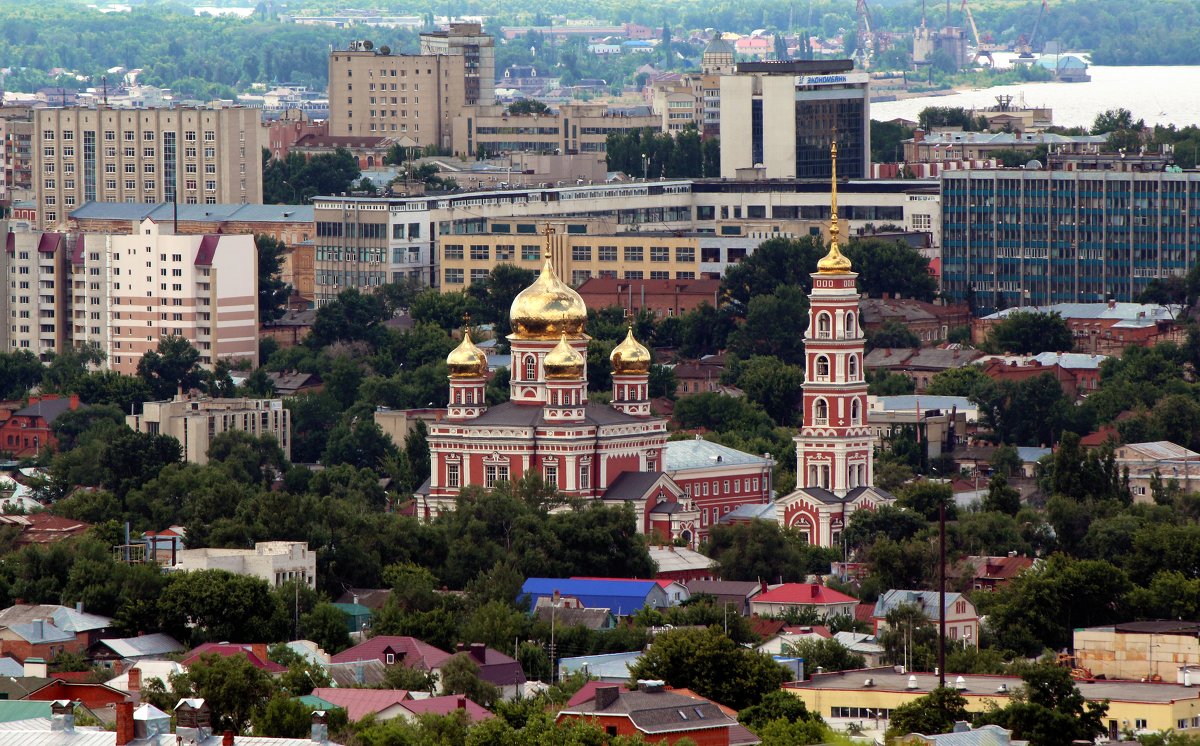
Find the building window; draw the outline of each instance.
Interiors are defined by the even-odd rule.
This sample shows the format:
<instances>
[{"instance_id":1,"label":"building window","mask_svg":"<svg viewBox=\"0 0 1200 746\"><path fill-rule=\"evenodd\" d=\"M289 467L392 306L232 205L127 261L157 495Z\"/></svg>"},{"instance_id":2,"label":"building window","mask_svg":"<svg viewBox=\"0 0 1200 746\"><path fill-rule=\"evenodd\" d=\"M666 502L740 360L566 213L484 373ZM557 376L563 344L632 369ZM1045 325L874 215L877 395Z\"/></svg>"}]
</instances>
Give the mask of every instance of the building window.
<instances>
[{"instance_id":1,"label":"building window","mask_svg":"<svg viewBox=\"0 0 1200 746\"><path fill-rule=\"evenodd\" d=\"M456 463L449 463L447 466L447 486L449 487L456 488L460 486L460 466Z\"/></svg>"},{"instance_id":2,"label":"building window","mask_svg":"<svg viewBox=\"0 0 1200 746\"><path fill-rule=\"evenodd\" d=\"M830 373L830 365L829 358L824 355L818 355L815 362L815 373L817 381L828 381Z\"/></svg>"},{"instance_id":3,"label":"building window","mask_svg":"<svg viewBox=\"0 0 1200 746\"><path fill-rule=\"evenodd\" d=\"M558 485L558 467L554 464L547 464L544 468L544 480L547 485L557 487Z\"/></svg>"},{"instance_id":4,"label":"building window","mask_svg":"<svg viewBox=\"0 0 1200 746\"><path fill-rule=\"evenodd\" d=\"M484 470L484 486L489 489L493 487L497 481L508 481L509 477L509 470L507 465L485 465Z\"/></svg>"},{"instance_id":5,"label":"building window","mask_svg":"<svg viewBox=\"0 0 1200 746\"><path fill-rule=\"evenodd\" d=\"M464 284L464 270L460 269L448 268L444 270L445 283L449 284Z\"/></svg>"},{"instance_id":6,"label":"building window","mask_svg":"<svg viewBox=\"0 0 1200 746\"><path fill-rule=\"evenodd\" d=\"M537 374L536 359L531 355L527 355L524 364L524 380L529 381L536 380Z\"/></svg>"},{"instance_id":7,"label":"building window","mask_svg":"<svg viewBox=\"0 0 1200 746\"><path fill-rule=\"evenodd\" d=\"M631 247L633 246L624 248L624 260L627 262L640 262L644 261L644 251L642 247Z\"/></svg>"},{"instance_id":8,"label":"building window","mask_svg":"<svg viewBox=\"0 0 1200 746\"><path fill-rule=\"evenodd\" d=\"M831 338L831 318L829 314L825 312L820 312L817 317L817 337L820 339L827 339Z\"/></svg>"},{"instance_id":9,"label":"building window","mask_svg":"<svg viewBox=\"0 0 1200 746\"><path fill-rule=\"evenodd\" d=\"M650 262L669 262L669 247L653 246L650 249Z\"/></svg>"},{"instance_id":10,"label":"building window","mask_svg":"<svg viewBox=\"0 0 1200 746\"><path fill-rule=\"evenodd\" d=\"M490 257L490 248L485 245L471 245L470 250L470 256L472 260L488 260Z\"/></svg>"},{"instance_id":11,"label":"building window","mask_svg":"<svg viewBox=\"0 0 1200 746\"><path fill-rule=\"evenodd\" d=\"M857 356L853 354L849 356L847 361L848 375L849 380L853 381L858 379L858 365Z\"/></svg>"},{"instance_id":12,"label":"building window","mask_svg":"<svg viewBox=\"0 0 1200 746\"><path fill-rule=\"evenodd\" d=\"M598 246L598 260L604 262L613 262L617 261L617 246Z\"/></svg>"},{"instance_id":13,"label":"building window","mask_svg":"<svg viewBox=\"0 0 1200 746\"><path fill-rule=\"evenodd\" d=\"M590 464L584 464L579 465L579 489L586 490L591 488L591 477Z\"/></svg>"},{"instance_id":14,"label":"building window","mask_svg":"<svg viewBox=\"0 0 1200 746\"><path fill-rule=\"evenodd\" d=\"M856 398L852 400L851 407L851 424L856 425L861 424L861 407L859 399Z\"/></svg>"},{"instance_id":15,"label":"building window","mask_svg":"<svg viewBox=\"0 0 1200 746\"><path fill-rule=\"evenodd\" d=\"M814 424L818 426L824 426L828 425L828 403L823 398L819 398L814 403L813 408Z\"/></svg>"},{"instance_id":16,"label":"building window","mask_svg":"<svg viewBox=\"0 0 1200 746\"><path fill-rule=\"evenodd\" d=\"M846 337L851 338L857 336L857 327L855 321L855 316L853 312L848 312L845 317L844 326L844 332Z\"/></svg>"},{"instance_id":17,"label":"building window","mask_svg":"<svg viewBox=\"0 0 1200 746\"><path fill-rule=\"evenodd\" d=\"M572 261L591 261L592 257L592 251L590 246L572 246Z\"/></svg>"},{"instance_id":18,"label":"building window","mask_svg":"<svg viewBox=\"0 0 1200 746\"><path fill-rule=\"evenodd\" d=\"M540 248L536 245L522 245L521 255L522 261L538 261L541 257Z\"/></svg>"}]
</instances>

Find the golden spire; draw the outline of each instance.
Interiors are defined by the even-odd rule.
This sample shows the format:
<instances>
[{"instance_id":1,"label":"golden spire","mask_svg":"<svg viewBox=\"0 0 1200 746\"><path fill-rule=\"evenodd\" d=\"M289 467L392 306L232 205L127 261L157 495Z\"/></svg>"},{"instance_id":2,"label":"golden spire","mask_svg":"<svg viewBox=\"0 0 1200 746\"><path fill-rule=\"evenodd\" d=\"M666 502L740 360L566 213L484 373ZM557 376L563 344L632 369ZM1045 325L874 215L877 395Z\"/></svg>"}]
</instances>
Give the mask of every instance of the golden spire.
<instances>
[{"instance_id":1,"label":"golden spire","mask_svg":"<svg viewBox=\"0 0 1200 746\"><path fill-rule=\"evenodd\" d=\"M838 241L840 230L837 211L837 143L835 130L835 138L831 145L831 163L832 175L831 200L830 247L827 255L818 262L818 272L822 274L840 274L849 272L851 268L851 261L840 252Z\"/></svg>"},{"instance_id":2,"label":"golden spire","mask_svg":"<svg viewBox=\"0 0 1200 746\"><path fill-rule=\"evenodd\" d=\"M648 374L650 366L651 356L649 350L637 341L633 334L633 318L631 315L628 325L627 336L620 344L615 347L610 355L610 359L613 374Z\"/></svg>"},{"instance_id":3,"label":"golden spire","mask_svg":"<svg viewBox=\"0 0 1200 746\"><path fill-rule=\"evenodd\" d=\"M539 276L535 282L516 296L510 308L510 318L514 335L520 339L552 340L564 333L572 337L582 336L587 317L587 307L577 292L560 280L555 270L551 256L550 239L555 230L547 224L544 230L546 238L546 248L544 262Z\"/></svg>"}]
</instances>

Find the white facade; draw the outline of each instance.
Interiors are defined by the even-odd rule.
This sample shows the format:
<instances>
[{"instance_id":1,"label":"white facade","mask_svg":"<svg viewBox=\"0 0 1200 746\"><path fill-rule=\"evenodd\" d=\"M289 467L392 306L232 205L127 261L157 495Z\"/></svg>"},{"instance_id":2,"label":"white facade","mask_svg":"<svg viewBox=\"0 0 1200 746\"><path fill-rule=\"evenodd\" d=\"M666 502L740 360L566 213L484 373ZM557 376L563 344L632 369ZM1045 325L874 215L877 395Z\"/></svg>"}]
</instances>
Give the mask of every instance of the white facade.
<instances>
[{"instance_id":1,"label":"white facade","mask_svg":"<svg viewBox=\"0 0 1200 746\"><path fill-rule=\"evenodd\" d=\"M306 542L273 541L256 543L254 550L240 549L212 548L180 550L177 555L177 561L173 569L179 571L206 570L224 570L235 574L256 577L265 581L273 587L298 579L310 587L315 587L316 561L316 552L309 549Z\"/></svg>"}]
</instances>

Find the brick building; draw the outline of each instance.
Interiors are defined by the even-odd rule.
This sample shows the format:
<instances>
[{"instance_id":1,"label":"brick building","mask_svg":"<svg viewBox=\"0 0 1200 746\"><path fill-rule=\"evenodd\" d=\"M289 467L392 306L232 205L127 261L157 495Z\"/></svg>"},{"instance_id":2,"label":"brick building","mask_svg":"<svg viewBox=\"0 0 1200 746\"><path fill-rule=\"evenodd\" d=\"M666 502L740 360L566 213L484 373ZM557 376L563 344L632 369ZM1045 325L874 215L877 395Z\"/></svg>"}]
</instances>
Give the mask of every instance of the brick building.
<instances>
[{"instance_id":1,"label":"brick building","mask_svg":"<svg viewBox=\"0 0 1200 746\"><path fill-rule=\"evenodd\" d=\"M56 443L52 428L54 421L65 412L77 410L80 406L78 395L73 394L66 398L59 398L56 394L29 397L28 405L14 412L0 423L0 452L16 458L36 457L44 450L54 450Z\"/></svg>"},{"instance_id":2,"label":"brick building","mask_svg":"<svg viewBox=\"0 0 1200 746\"><path fill-rule=\"evenodd\" d=\"M582 283L578 288L579 293L589 307L597 309L614 306L623 308L628 315L635 315L643 311L650 311L658 318L682 315L704 304L715 307L719 304L721 280L709 279L625 279L594 277Z\"/></svg>"},{"instance_id":3,"label":"brick building","mask_svg":"<svg viewBox=\"0 0 1200 746\"><path fill-rule=\"evenodd\" d=\"M317 155L333 154L340 149L345 149L354 156L360 170L375 169L383 166L387 154L393 145L399 144L412 146L412 142L408 140L402 142L396 138L361 134L339 136L335 135L310 133L303 136L291 145L289 152L298 153L310 158Z\"/></svg>"},{"instance_id":4,"label":"brick building","mask_svg":"<svg viewBox=\"0 0 1200 746\"><path fill-rule=\"evenodd\" d=\"M1064 319L1074 338L1075 351L1097 354L1120 354L1127 346L1150 346L1163 342L1182 342L1186 336L1182 325L1176 321L1183 309L1151 304L1117 302L1111 300L1105 303L1062 303L1041 307L1009 308L972 321L972 338L977 344L986 340L993 326L1015 313L1028 312L1057 314Z\"/></svg>"},{"instance_id":5,"label":"brick building","mask_svg":"<svg viewBox=\"0 0 1200 746\"><path fill-rule=\"evenodd\" d=\"M864 298L861 302L861 322L866 332L875 332L891 321L902 324L926 345L945 341L950 330L959 327L970 327L972 317L969 306L965 304L944 305L911 299L885 298Z\"/></svg>"},{"instance_id":6,"label":"brick building","mask_svg":"<svg viewBox=\"0 0 1200 746\"><path fill-rule=\"evenodd\" d=\"M1101 375L1100 366L1107 356L1076 353L1061 353L1047 352L1032 356L996 356L984 357L979 361L985 374L997 381L1024 381L1047 373L1057 380L1067 395L1074 398L1083 396L1098 388Z\"/></svg>"},{"instance_id":7,"label":"brick building","mask_svg":"<svg viewBox=\"0 0 1200 746\"><path fill-rule=\"evenodd\" d=\"M299 140L308 135L324 136L329 134L328 120L312 121L302 109L287 109L279 119L264 123L266 134L266 146L273 159L282 160L286 158L291 147Z\"/></svg>"}]
</instances>

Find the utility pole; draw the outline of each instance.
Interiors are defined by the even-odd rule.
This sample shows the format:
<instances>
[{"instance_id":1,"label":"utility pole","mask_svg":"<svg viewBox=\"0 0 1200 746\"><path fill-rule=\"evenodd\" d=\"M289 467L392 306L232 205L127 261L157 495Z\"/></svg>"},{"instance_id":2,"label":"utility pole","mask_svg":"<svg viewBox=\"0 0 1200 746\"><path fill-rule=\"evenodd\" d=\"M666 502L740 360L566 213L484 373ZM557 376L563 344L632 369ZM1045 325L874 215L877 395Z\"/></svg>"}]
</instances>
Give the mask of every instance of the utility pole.
<instances>
[{"instance_id":1,"label":"utility pole","mask_svg":"<svg viewBox=\"0 0 1200 746\"><path fill-rule=\"evenodd\" d=\"M946 684L945 666L946 638L946 611L945 602L946 598L945 551L946 530L945 519L945 499L939 502L939 637L938 662L939 688L944 688Z\"/></svg>"}]
</instances>

